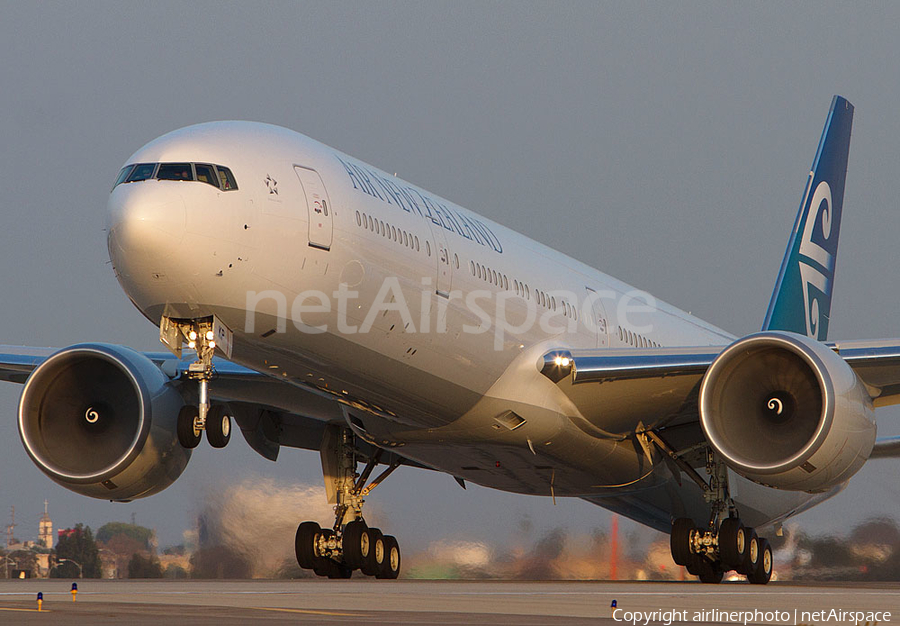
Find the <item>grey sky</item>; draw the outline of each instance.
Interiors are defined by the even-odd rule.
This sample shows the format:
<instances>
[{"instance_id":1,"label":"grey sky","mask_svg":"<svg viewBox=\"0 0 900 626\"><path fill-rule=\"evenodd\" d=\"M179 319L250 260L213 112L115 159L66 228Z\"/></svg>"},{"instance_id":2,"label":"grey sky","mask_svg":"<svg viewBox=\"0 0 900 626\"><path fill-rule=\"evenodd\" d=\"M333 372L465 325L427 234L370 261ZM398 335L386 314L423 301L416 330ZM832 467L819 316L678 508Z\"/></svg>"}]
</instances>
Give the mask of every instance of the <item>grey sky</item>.
<instances>
[{"instance_id":1,"label":"grey sky","mask_svg":"<svg viewBox=\"0 0 900 626\"><path fill-rule=\"evenodd\" d=\"M425 3L25 3L0 0L0 263L0 343L61 346L95 339L158 350L155 328L130 305L108 267L103 227L107 195L118 169L132 152L158 135L189 124L216 119L248 119L283 124L490 217L740 335L760 326L831 98L839 92L856 106L830 338L900 337L897 241L900 219L894 186L900 158L900 84L897 79L899 5L861 6L855 3ZM44 477L22 450L14 420L19 387L3 384L0 393L0 526L15 504L22 539L34 535L45 497L56 525L136 519L158 529L163 545L179 541L197 493L255 474L320 485L316 454L285 449L277 465L260 459L239 437L223 452L201 446L181 480L159 496L124 506L77 497ZM609 514L588 504L508 495L472 487L464 492L447 476L404 469L369 498L390 519L385 525L411 548L447 535L503 540L512 517L529 516L536 528L605 526ZM878 461L861 471L843 494L800 518L814 530L837 531L872 514L898 515L897 461ZM879 411L880 434L900 434L900 411Z\"/></svg>"}]
</instances>

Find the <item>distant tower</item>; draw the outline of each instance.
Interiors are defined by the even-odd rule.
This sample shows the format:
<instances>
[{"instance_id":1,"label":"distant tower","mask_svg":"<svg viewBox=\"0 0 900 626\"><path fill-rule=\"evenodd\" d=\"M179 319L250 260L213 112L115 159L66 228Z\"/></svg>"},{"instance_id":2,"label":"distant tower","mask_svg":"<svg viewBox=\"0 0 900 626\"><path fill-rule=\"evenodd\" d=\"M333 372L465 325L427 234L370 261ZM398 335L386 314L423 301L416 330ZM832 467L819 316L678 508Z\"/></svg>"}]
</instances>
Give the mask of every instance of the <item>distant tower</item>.
<instances>
[{"instance_id":1,"label":"distant tower","mask_svg":"<svg viewBox=\"0 0 900 626\"><path fill-rule=\"evenodd\" d=\"M16 525L15 520L15 508L13 505L11 508L11 523L6 527L7 532L7 536L6 543L7 547L12 546L14 542L14 538L13 533Z\"/></svg>"},{"instance_id":2,"label":"distant tower","mask_svg":"<svg viewBox=\"0 0 900 626\"><path fill-rule=\"evenodd\" d=\"M45 548L52 549L53 545L53 525L48 513L48 501L45 499L45 510L39 522L39 544Z\"/></svg>"}]
</instances>

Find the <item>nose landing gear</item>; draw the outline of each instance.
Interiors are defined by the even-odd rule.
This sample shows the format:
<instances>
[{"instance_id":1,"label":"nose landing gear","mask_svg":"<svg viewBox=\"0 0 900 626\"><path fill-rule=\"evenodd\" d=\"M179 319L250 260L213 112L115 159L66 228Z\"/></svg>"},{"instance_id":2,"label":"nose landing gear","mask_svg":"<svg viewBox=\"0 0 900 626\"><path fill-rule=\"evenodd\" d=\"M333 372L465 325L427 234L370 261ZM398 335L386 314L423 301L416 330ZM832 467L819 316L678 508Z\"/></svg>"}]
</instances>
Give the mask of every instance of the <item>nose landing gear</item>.
<instances>
[{"instance_id":1,"label":"nose landing gear","mask_svg":"<svg viewBox=\"0 0 900 626\"><path fill-rule=\"evenodd\" d=\"M395 537L383 534L380 529L368 526L362 517L364 498L401 464L399 460L392 462L376 479L365 485L384 453L380 448L368 458L361 474L355 472L362 455L355 445L355 435L348 429L329 427L326 431L321 450L323 470L329 502L334 504L335 520L333 528L322 529L317 522L304 522L299 525L295 539L295 550L298 563L301 568L313 570L317 575L332 578L349 578L354 570L381 579L396 579L400 574L401 558L399 545Z\"/></svg>"},{"instance_id":2,"label":"nose landing gear","mask_svg":"<svg viewBox=\"0 0 900 626\"><path fill-rule=\"evenodd\" d=\"M190 349L196 350L197 360L189 365L188 378L198 382L198 406L185 405L178 414L176 429L179 442L186 448L194 448L199 444L204 429L211 447L224 448L230 440L231 430L231 418L225 405L211 405L209 398L209 383L214 374L212 362L217 345L215 336L230 337L230 331L213 318L206 318L198 320L179 320L163 317L160 326L160 338L180 359L183 343L187 343Z\"/></svg>"}]
</instances>

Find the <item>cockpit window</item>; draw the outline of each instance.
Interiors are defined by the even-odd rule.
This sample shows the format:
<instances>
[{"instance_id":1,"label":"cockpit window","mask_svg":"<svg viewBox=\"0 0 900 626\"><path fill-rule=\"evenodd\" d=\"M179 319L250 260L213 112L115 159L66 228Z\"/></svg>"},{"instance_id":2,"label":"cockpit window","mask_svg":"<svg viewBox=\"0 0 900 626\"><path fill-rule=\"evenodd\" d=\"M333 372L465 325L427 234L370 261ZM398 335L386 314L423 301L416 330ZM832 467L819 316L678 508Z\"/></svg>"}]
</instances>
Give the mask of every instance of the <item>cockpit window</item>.
<instances>
[{"instance_id":1,"label":"cockpit window","mask_svg":"<svg viewBox=\"0 0 900 626\"><path fill-rule=\"evenodd\" d=\"M191 163L162 163L160 166L156 177L160 180L193 181L193 172Z\"/></svg>"},{"instance_id":2,"label":"cockpit window","mask_svg":"<svg viewBox=\"0 0 900 626\"><path fill-rule=\"evenodd\" d=\"M208 164L201 164L195 164L196 176L196 180L206 183L218 188L219 185L213 166Z\"/></svg>"},{"instance_id":3,"label":"cockpit window","mask_svg":"<svg viewBox=\"0 0 900 626\"><path fill-rule=\"evenodd\" d=\"M126 166L121 169L116 181L114 187L122 183L126 180L133 169L134 169L135 165L131 164Z\"/></svg>"},{"instance_id":4,"label":"cockpit window","mask_svg":"<svg viewBox=\"0 0 900 626\"><path fill-rule=\"evenodd\" d=\"M205 183L225 191L237 190L238 188L235 178L229 168L219 165L196 163L142 163L126 165L119 173L114 188L120 184L136 182L152 179L175 181L197 181Z\"/></svg>"},{"instance_id":5,"label":"cockpit window","mask_svg":"<svg viewBox=\"0 0 900 626\"><path fill-rule=\"evenodd\" d=\"M152 177L157 164L153 163L148 164L139 164L135 165L131 173L127 178L125 182L134 182L146 180Z\"/></svg>"},{"instance_id":6,"label":"cockpit window","mask_svg":"<svg viewBox=\"0 0 900 626\"><path fill-rule=\"evenodd\" d=\"M218 170L220 182L220 187L225 191L237 189L237 185L233 175L229 169L225 167L217 165L216 168Z\"/></svg>"}]
</instances>

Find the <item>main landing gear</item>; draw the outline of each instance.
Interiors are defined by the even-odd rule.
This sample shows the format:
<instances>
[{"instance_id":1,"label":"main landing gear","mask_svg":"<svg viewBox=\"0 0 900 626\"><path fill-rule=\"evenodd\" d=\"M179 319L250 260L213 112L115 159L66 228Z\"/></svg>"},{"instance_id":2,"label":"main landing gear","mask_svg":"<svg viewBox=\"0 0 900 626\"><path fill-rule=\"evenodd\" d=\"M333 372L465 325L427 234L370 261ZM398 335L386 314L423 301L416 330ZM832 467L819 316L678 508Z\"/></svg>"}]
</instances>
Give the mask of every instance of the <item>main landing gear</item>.
<instances>
[{"instance_id":1,"label":"main landing gear","mask_svg":"<svg viewBox=\"0 0 900 626\"><path fill-rule=\"evenodd\" d=\"M734 570L746 576L749 582L755 584L766 584L770 579L773 567L772 549L767 539L758 536L753 528L745 527L739 518L729 517L720 524L717 531L695 527L692 520L685 518L676 519L672 527L670 541L672 556L677 564L685 566L690 573L696 576L704 583L720 583L725 571Z\"/></svg>"},{"instance_id":2,"label":"main landing gear","mask_svg":"<svg viewBox=\"0 0 900 626\"><path fill-rule=\"evenodd\" d=\"M400 465L396 460L366 487L366 483L384 453L380 448L369 457L361 474L356 473L357 463L362 455L355 445L355 435L348 429L330 426L326 431L321 450L323 470L329 502L335 505L335 521L332 528L321 528L317 522L307 521L300 524L295 536L295 550L298 563L301 568L313 570L317 575L334 579L349 578L354 570L382 579L396 579L399 575L401 564L400 548L396 538L366 524L362 517L363 498Z\"/></svg>"},{"instance_id":3,"label":"main landing gear","mask_svg":"<svg viewBox=\"0 0 900 626\"><path fill-rule=\"evenodd\" d=\"M753 528L745 526L738 516L734 502L729 496L727 468L710 449L707 453L707 468L710 478L708 484L694 473L693 480L699 479L706 498L712 509L708 526L704 528L698 528L691 519L680 518L673 521L670 539L671 554L676 564L684 566L703 583L720 583L726 571L734 570L743 575L753 584L766 584L770 580L773 569L773 558L772 549L767 539L758 536Z\"/></svg>"},{"instance_id":4,"label":"main landing gear","mask_svg":"<svg viewBox=\"0 0 900 626\"><path fill-rule=\"evenodd\" d=\"M211 405L209 399L209 382L214 374L212 362L216 347L213 318L198 320L176 320L164 317L160 326L162 341L180 357L182 343L186 341L189 347L197 352L197 360L189 365L188 377L199 384L199 400L197 406L187 405L182 407L177 418L176 430L179 442L183 447L191 449L199 445L204 429L211 447L224 448L230 440L231 432L231 417L226 405Z\"/></svg>"}]
</instances>

